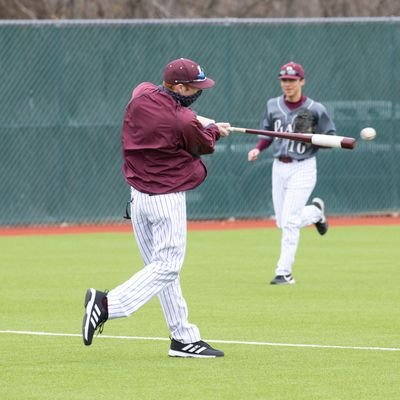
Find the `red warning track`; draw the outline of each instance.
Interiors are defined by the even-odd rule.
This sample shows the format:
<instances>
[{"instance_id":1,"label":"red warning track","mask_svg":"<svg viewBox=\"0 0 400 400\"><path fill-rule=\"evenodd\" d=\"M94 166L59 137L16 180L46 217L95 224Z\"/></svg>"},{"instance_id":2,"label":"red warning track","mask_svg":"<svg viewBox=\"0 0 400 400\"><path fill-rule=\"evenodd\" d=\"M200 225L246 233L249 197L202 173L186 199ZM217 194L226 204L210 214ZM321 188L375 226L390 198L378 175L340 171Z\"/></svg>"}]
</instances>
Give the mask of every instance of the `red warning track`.
<instances>
[{"instance_id":1,"label":"red warning track","mask_svg":"<svg viewBox=\"0 0 400 400\"><path fill-rule=\"evenodd\" d=\"M78 225L36 226L0 227L0 236L16 236L47 235L80 234L95 233L120 233L133 231L129 223L124 224L94 225ZM240 220L206 221L188 221L188 230L232 230L262 228L272 228L276 226L274 220L269 219L267 220ZM329 217L329 222L330 226L371 226L400 225L400 216L366 216L364 217Z\"/></svg>"}]
</instances>

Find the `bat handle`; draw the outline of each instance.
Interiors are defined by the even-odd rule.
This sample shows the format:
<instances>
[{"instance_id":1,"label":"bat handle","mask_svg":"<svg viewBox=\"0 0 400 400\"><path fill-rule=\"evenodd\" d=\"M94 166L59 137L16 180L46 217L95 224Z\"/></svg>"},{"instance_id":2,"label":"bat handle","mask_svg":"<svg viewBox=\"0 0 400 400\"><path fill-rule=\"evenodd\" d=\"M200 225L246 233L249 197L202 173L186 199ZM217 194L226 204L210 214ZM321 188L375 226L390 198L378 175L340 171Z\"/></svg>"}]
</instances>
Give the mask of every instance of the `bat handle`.
<instances>
[{"instance_id":1,"label":"bat handle","mask_svg":"<svg viewBox=\"0 0 400 400\"><path fill-rule=\"evenodd\" d=\"M244 133L246 133L246 129L245 128L235 127L229 127L228 130L232 132L234 131Z\"/></svg>"}]
</instances>

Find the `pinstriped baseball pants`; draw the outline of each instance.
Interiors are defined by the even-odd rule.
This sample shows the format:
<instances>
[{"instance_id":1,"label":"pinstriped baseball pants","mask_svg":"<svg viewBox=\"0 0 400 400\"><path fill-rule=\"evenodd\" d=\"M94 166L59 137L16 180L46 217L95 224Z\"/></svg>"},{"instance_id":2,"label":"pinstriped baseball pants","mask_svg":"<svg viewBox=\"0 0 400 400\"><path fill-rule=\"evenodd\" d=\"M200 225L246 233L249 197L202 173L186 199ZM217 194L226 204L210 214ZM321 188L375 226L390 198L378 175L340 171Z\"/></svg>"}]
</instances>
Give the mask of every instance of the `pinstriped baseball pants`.
<instances>
[{"instance_id":1,"label":"pinstriped baseball pants","mask_svg":"<svg viewBox=\"0 0 400 400\"><path fill-rule=\"evenodd\" d=\"M281 245L281 250L280 255L275 272L276 275L286 275L291 273L300 238L300 229L306 226L319 221L322 215L320 210L315 206L306 204L316 184L317 174L316 158L313 157L300 162L284 163L274 159L272 171L272 191L275 214L277 226L282 230Z\"/></svg>"},{"instance_id":2,"label":"pinstriped baseball pants","mask_svg":"<svg viewBox=\"0 0 400 400\"><path fill-rule=\"evenodd\" d=\"M186 196L184 192L161 195L148 195L131 188L131 213L135 236L145 266L128 280L108 293L109 319L130 316L157 294L160 301L166 321L172 337L176 340L185 343L192 343L200 340L199 328L188 322L188 312L187 305L181 290L179 274L185 257L187 229L186 206Z\"/></svg>"}]
</instances>

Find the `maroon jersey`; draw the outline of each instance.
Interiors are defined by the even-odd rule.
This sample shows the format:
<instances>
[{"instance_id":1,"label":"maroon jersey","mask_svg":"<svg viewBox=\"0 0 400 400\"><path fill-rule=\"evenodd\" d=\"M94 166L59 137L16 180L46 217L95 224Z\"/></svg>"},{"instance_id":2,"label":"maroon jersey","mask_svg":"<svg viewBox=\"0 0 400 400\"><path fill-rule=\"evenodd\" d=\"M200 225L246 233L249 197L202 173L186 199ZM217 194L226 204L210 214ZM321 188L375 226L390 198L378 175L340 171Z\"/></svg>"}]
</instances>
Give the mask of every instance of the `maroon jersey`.
<instances>
[{"instance_id":1,"label":"maroon jersey","mask_svg":"<svg viewBox=\"0 0 400 400\"><path fill-rule=\"evenodd\" d=\"M215 143L219 138L219 129L214 123L205 128L199 123L194 112L190 108L182 107L164 88L145 81L134 89L131 99L126 108L122 131L123 169L126 181L133 187L141 192L152 194L162 194L185 191L195 188L203 182L207 174L206 168L199 155L212 153L215 147Z\"/></svg>"}]
</instances>

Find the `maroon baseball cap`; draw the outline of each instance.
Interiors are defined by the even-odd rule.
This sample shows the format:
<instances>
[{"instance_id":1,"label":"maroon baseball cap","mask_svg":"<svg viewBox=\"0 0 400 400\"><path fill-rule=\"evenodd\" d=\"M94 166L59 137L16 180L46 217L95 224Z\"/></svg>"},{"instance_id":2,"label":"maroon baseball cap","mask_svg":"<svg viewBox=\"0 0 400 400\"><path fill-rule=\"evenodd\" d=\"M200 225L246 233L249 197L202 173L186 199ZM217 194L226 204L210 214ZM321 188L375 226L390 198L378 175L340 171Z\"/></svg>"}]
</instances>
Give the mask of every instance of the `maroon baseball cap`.
<instances>
[{"instance_id":1,"label":"maroon baseball cap","mask_svg":"<svg viewBox=\"0 0 400 400\"><path fill-rule=\"evenodd\" d=\"M280 79L288 79L297 80L304 79L305 74L304 73L304 68L299 64L292 61L280 67L279 78Z\"/></svg>"},{"instance_id":2,"label":"maroon baseball cap","mask_svg":"<svg viewBox=\"0 0 400 400\"><path fill-rule=\"evenodd\" d=\"M181 58L172 61L167 64L164 70L163 80L167 83L172 84L187 84L195 88L204 89L213 87L215 83L213 79L207 78L204 72L200 66L195 62L189 59Z\"/></svg>"}]
</instances>

